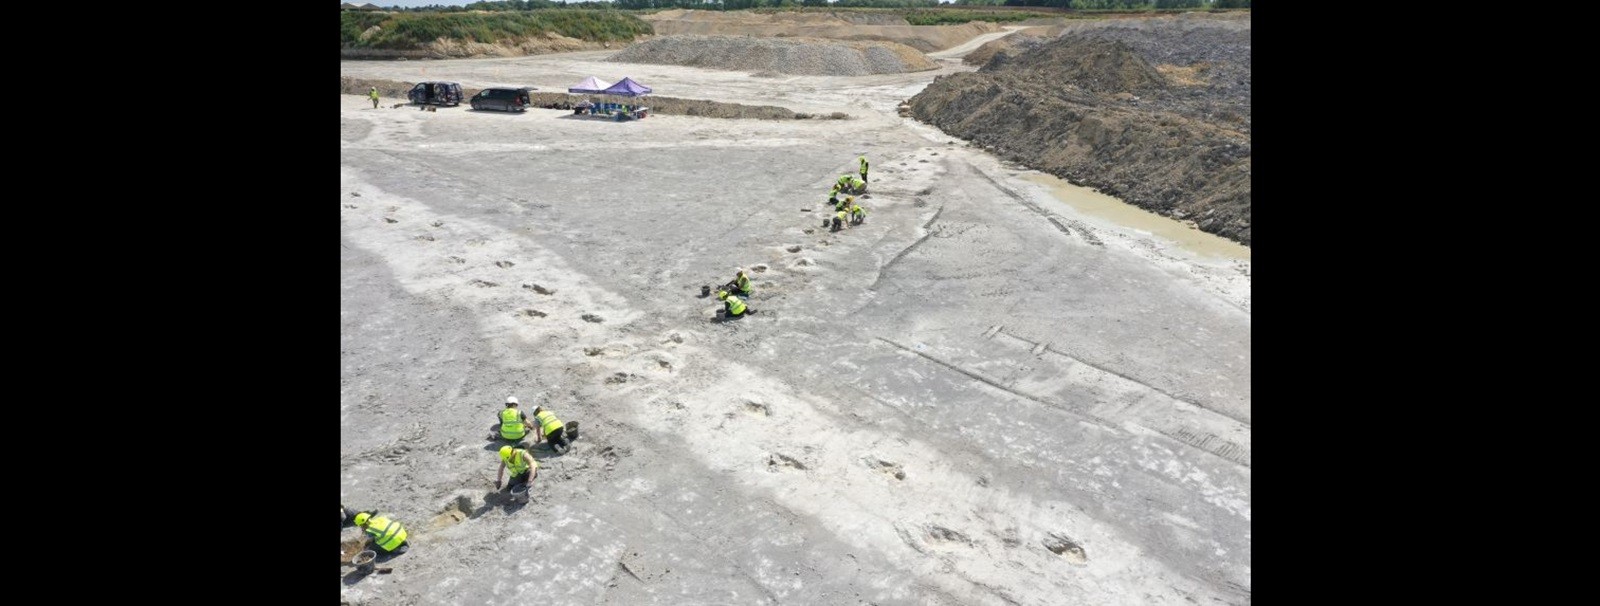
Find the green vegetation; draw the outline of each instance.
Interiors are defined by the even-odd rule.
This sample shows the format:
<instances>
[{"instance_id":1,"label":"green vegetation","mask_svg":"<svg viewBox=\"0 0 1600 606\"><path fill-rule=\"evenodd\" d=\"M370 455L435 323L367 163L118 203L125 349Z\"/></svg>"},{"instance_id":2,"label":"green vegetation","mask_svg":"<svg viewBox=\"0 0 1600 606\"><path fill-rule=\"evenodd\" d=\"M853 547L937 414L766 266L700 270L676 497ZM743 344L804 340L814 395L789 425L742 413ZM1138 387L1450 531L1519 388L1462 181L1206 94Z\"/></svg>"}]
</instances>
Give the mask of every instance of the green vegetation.
<instances>
[{"instance_id":1,"label":"green vegetation","mask_svg":"<svg viewBox=\"0 0 1600 606\"><path fill-rule=\"evenodd\" d=\"M489 43L537 36L550 32L573 38L596 42L631 41L637 36L653 33L652 26L632 15L612 10L547 9L517 12L471 13L463 12L429 12L371 13L352 11L341 12L341 41L343 47L401 50L421 48L439 38ZM365 40L360 39L362 34L375 25L381 29Z\"/></svg>"}]
</instances>

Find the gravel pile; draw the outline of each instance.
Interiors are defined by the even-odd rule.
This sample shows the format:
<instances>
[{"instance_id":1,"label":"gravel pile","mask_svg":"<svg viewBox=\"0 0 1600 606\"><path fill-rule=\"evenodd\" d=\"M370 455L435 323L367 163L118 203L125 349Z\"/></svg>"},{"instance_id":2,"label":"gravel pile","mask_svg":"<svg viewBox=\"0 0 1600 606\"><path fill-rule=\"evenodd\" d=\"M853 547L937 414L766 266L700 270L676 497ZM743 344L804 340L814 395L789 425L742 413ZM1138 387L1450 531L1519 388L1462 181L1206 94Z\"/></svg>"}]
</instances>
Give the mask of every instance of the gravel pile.
<instances>
[{"instance_id":1,"label":"gravel pile","mask_svg":"<svg viewBox=\"0 0 1600 606\"><path fill-rule=\"evenodd\" d=\"M768 72L795 75L848 76L899 73L937 69L938 65L919 51L899 43L878 41L862 42L804 38L777 39L724 36L686 36L661 37L632 45L609 59L615 62L661 64L755 72Z\"/></svg>"}]
</instances>

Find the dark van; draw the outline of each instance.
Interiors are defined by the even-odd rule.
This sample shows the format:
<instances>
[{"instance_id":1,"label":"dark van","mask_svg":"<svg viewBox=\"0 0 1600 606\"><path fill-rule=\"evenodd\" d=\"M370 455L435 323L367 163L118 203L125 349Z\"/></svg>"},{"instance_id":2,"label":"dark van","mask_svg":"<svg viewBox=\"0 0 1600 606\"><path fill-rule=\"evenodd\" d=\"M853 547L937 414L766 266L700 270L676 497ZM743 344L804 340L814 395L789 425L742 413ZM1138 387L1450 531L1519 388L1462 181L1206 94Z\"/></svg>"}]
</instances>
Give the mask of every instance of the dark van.
<instances>
[{"instance_id":1,"label":"dark van","mask_svg":"<svg viewBox=\"0 0 1600 606\"><path fill-rule=\"evenodd\" d=\"M531 104L531 98L530 91L535 89L531 87L510 88L497 87L484 89L470 99L471 107L476 110L494 110L524 112Z\"/></svg>"},{"instance_id":2,"label":"dark van","mask_svg":"<svg viewBox=\"0 0 1600 606\"><path fill-rule=\"evenodd\" d=\"M423 82L417 84L409 91L408 96L410 103L428 105L442 105L457 106L463 101L463 94L460 84L453 82Z\"/></svg>"}]
</instances>

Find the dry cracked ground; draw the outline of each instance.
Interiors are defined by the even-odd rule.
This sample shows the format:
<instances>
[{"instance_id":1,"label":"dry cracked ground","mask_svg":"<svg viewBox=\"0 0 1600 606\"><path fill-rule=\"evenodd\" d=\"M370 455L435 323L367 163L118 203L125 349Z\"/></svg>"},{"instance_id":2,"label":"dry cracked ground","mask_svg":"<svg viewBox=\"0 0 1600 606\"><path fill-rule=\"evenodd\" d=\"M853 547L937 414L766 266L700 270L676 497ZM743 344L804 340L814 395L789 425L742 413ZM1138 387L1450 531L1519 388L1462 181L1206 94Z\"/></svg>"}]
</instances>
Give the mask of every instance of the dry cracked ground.
<instances>
[{"instance_id":1,"label":"dry cracked ground","mask_svg":"<svg viewBox=\"0 0 1600 606\"><path fill-rule=\"evenodd\" d=\"M604 62L608 51L510 59L342 63L341 75L409 81L450 78L468 86L524 83L555 91L586 76L633 77L667 95L853 114L849 121L769 121L660 116L628 124L588 120L550 109L512 115L448 108L429 113L341 94L341 502L388 513L410 527L412 551L385 563L393 573L363 576L341 566L341 600L354 604L1248 604L1251 596L1249 255L1205 255L1066 203L1029 172L897 114L894 108L938 75L973 69L946 55L939 71L884 76L754 78L742 73ZM520 506L490 497L498 460L485 432L508 394L582 424L582 437L566 456L536 448L542 467L531 504ZM864 151L873 163L867 222L836 234L820 227L826 187ZM700 289L730 280L737 265L753 269L755 316L719 324Z\"/></svg>"}]
</instances>

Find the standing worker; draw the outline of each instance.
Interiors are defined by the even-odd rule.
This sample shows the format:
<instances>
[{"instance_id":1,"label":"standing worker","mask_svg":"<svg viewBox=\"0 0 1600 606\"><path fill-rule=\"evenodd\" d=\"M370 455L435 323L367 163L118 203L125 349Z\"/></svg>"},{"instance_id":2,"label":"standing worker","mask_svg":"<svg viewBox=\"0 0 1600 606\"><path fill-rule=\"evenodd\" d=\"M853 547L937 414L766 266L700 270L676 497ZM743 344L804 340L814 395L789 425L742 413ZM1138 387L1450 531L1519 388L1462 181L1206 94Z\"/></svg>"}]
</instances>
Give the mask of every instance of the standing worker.
<instances>
[{"instance_id":1,"label":"standing worker","mask_svg":"<svg viewBox=\"0 0 1600 606\"><path fill-rule=\"evenodd\" d=\"M370 89L368 95L371 100L373 104L373 108L378 108L379 104L379 95L378 91L375 86Z\"/></svg>"},{"instance_id":2,"label":"standing worker","mask_svg":"<svg viewBox=\"0 0 1600 606\"><path fill-rule=\"evenodd\" d=\"M497 434L491 434L491 440L496 437L513 442L520 442L526 436L528 421L526 414L516 408L520 404L515 396L506 398L505 407L499 414L500 422L497 427Z\"/></svg>"},{"instance_id":3,"label":"standing worker","mask_svg":"<svg viewBox=\"0 0 1600 606\"><path fill-rule=\"evenodd\" d=\"M536 435L535 446L541 441L540 434L549 440L552 448L559 454L563 454L570 448L570 443L566 437L564 424L551 412L543 409L541 405L534 408L534 416L541 430Z\"/></svg>"},{"instance_id":4,"label":"standing worker","mask_svg":"<svg viewBox=\"0 0 1600 606\"><path fill-rule=\"evenodd\" d=\"M354 519L356 526L362 528L366 534L370 535L369 543L385 553L400 554L407 552L409 548L407 541L408 534L401 524L384 516L379 515L377 511L357 513Z\"/></svg>"},{"instance_id":5,"label":"standing worker","mask_svg":"<svg viewBox=\"0 0 1600 606\"><path fill-rule=\"evenodd\" d=\"M859 171L860 177L863 182L867 181L869 164L863 153L858 159L859 163Z\"/></svg>"},{"instance_id":6,"label":"standing worker","mask_svg":"<svg viewBox=\"0 0 1600 606\"><path fill-rule=\"evenodd\" d=\"M495 485L497 490L501 490L505 473L509 466L512 476L510 484L504 485L505 490L509 491L518 486L525 484L530 484L537 474L538 463L526 449L503 446L499 451L500 464Z\"/></svg>"}]
</instances>

